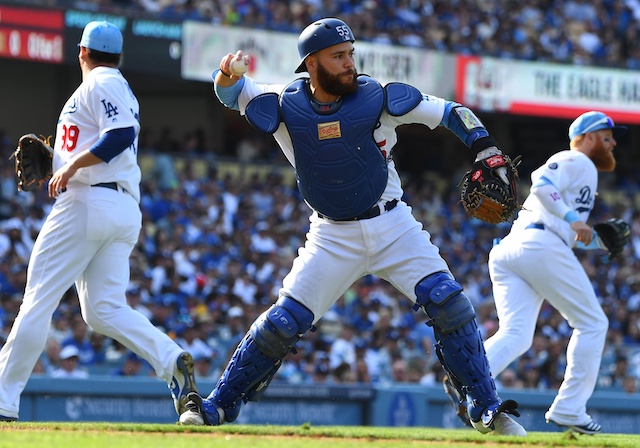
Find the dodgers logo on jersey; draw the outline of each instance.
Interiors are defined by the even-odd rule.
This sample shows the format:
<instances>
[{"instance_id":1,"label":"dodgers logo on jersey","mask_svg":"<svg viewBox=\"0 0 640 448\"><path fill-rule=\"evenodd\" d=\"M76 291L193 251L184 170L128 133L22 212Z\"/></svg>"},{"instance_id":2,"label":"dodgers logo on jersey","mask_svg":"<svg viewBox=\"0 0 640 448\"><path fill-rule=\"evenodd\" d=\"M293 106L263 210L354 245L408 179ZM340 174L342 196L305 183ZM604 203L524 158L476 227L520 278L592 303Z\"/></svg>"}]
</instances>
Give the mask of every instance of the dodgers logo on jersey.
<instances>
[{"instance_id":1,"label":"dodgers logo on jersey","mask_svg":"<svg viewBox=\"0 0 640 448\"><path fill-rule=\"evenodd\" d=\"M592 194L591 190L589 186L583 186L579 192L580 196L575 199L576 204L582 204L583 206L577 208L576 211L579 212L590 212L593 206L594 198Z\"/></svg>"},{"instance_id":2,"label":"dodgers logo on jersey","mask_svg":"<svg viewBox=\"0 0 640 448\"><path fill-rule=\"evenodd\" d=\"M76 112L77 110L77 100L76 98L72 98L66 105L62 112L62 114L71 114Z\"/></svg>"},{"instance_id":3,"label":"dodgers logo on jersey","mask_svg":"<svg viewBox=\"0 0 640 448\"><path fill-rule=\"evenodd\" d=\"M102 103L105 110L105 114L107 115L107 118L113 118L113 122L114 121L116 120L115 116L118 115L118 111L116 106L114 106L109 102L103 99L101 102Z\"/></svg>"}]
</instances>

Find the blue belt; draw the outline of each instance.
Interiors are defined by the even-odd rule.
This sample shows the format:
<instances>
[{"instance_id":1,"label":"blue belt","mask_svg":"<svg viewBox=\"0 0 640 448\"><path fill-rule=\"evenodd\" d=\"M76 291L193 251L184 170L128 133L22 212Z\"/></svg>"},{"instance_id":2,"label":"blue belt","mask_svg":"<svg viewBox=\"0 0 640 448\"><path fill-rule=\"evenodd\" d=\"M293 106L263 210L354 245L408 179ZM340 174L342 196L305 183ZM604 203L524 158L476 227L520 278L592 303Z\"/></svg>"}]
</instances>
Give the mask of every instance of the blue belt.
<instances>
[{"instance_id":1,"label":"blue belt","mask_svg":"<svg viewBox=\"0 0 640 448\"><path fill-rule=\"evenodd\" d=\"M323 218L330 219L334 221L355 221L373 218L378 216L382 213L378 204L377 204L365 212L355 217L351 218L335 219L329 218L323 215L318 212L318 217ZM385 212L394 209L397 205L399 201L398 199L394 199L389 201L384 204L384 208Z\"/></svg>"},{"instance_id":2,"label":"blue belt","mask_svg":"<svg viewBox=\"0 0 640 448\"><path fill-rule=\"evenodd\" d=\"M532 229L545 230L545 228L544 224L540 223L533 223L526 226L525 229Z\"/></svg>"}]
</instances>

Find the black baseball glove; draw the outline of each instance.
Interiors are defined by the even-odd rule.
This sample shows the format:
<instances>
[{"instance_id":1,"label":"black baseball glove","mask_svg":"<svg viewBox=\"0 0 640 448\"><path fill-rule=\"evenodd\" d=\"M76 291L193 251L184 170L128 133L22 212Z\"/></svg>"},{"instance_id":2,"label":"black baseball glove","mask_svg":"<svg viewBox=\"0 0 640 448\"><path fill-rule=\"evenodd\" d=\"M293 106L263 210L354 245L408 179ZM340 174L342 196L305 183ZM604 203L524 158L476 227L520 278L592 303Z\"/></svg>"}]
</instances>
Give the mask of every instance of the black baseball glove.
<instances>
[{"instance_id":1,"label":"black baseball glove","mask_svg":"<svg viewBox=\"0 0 640 448\"><path fill-rule=\"evenodd\" d=\"M520 162L520 155L512 161L506 154L496 154L482 160L475 160L471 170L464 175L461 181L461 201L468 214L483 221L494 224L510 221L513 216L520 207L517 200L516 180L518 176L517 167Z\"/></svg>"},{"instance_id":2,"label":"black baseball glove","mask_svg":"<svg viewBox=\"0 0 640 448\"><path fill-rule=\"evenodd\" d=\"M53 150L50 145L50 141L51 137L45 138L44 136L38 137L34 134L26 134L19 139L17 148L10 158L15 158L15 170L18 180L17 185L18 191L31 191L40 187L52 177L52 166Z\"/></svg>"},{"instance_id":3,"label":"black baseball glove","mask_svg":"<svg viewBox=\"0 0 640 448\"><path fill-rule=\"evenodd\" d=\"M612 218L602 223L596 223L593 227L602 242L608 251L609 260L620 254L624 249L625 245L629 242L630 234L630 225L621 219Z\"/></svg>"}]
</instances>

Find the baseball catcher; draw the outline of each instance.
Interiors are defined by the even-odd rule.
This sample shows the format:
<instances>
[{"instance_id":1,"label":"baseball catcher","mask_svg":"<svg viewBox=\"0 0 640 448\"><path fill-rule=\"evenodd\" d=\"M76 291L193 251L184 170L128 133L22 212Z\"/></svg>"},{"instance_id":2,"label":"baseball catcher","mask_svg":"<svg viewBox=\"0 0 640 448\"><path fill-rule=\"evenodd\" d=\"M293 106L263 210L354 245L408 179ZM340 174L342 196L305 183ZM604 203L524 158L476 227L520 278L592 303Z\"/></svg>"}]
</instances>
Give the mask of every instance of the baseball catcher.
<instances>
[{"instance_id":1,"label":"baseball catcher","mask_svg":"<svg viewBox=\"0 0 640 448\"><path fill-rule=\"evenodd\" d=\"M497 153L484 158L478 157L474 163L471 170L464 175L461 181L461 201L467 213L471 216L492 224L509 221L520 207L517 201L517 191L515 182L518 177L517 167L520 162L520 155L512 161L507 155Z\"/></svg>"},{"instance_id":2,"label":"baseball catcher","mask_svg":"<svg viewBox=\"0 0 640 448\"><path fill-rule=\"evenodd\" d=\"M629 242L630 232L630 228L629 224L621 219L612 218L604 222L595 224L593 227L604 248L608 251L609 260L613 259L623 251L625 246Z\"/></svg>"},{"instance_id":3,"label":"baseball catcher","mask_svg":"<svg viewBox=\"0 0 640 448\"><path fill-rule=\"evenodd\" d=\"M10 159L15 158L15 170L18 180L17 185L18 191L31 191L40 187L51 178L53 174L52 169L53 150L50 145L51 136L47 138L43 136L39 137L34 134L26 134L19 138L17 149L10 157Z\"/></svg>"}]
</instances>

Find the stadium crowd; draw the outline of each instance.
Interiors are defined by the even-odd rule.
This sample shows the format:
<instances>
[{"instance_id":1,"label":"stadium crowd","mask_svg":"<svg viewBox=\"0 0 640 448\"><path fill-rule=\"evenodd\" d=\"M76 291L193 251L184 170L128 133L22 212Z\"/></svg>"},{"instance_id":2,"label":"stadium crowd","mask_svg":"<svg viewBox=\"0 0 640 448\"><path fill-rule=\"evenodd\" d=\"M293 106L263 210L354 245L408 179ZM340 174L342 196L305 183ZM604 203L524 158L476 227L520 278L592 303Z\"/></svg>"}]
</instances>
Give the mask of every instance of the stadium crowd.
<instances>
[{"instance_id":1,"label":"stadium crowd","mask_svg":"<svg viewBox=\"0 0 640 448\"><path fill-rule=\"evenodd\" d=\"M192 352L197 362L199 379L214 380L252 321L275 300L282 280L292 262L308 228L310 210L301 199L288 168L277 165L262 171L249 169L252 165L238 164L234 170L221 171L215 162L192 163L160 153L152 145L140 153L156 154L142 181L143 230L132 257L131 283L126 293L130 304ZM408 301L382 280L369 276L356 283L320 321L316 332L308 332L298 344L297 354L289 353L276 379L296 383L374 383L402 382L438 385L443 372L433 350L433 334L422 313L413 312ZM612 216L624 218L633 225L633 242L621 257L610 263L604 253L579 253L610 320L610 332L598 387L634 391L640 374L640 226L640 214L634 211L633 194L618 186L620 200L606 206L600 201L592 215L593 222ZM454 180L441 183L408 181L405 199L429 232L474 303L485 338L496 330L496 319L486 261L493 238L505 235L507 225L492 226L467 218L459 201L458 189ZM64 297L52 323L49 340L34 373L78 377L88 374L152 375L149 365L110 339L92 332L81 319L76 293L72 288ZM27 262L33 241L51 204L44 190L34 193L17 193L12 165L4 162L0 174L0 345L6 337L22 300ZM535 388L557 388L564 372L564 355L570 329L554 309L543 307L534 346L498 378L500 387ZM12 143L3 137L2 151L9 154Z\"/></svg>"},{"instance_id":2,"label":"stadium crowd","mask_svg":"<svg viewBox=\"0 0 640 448\"><path fill-rule=\"evenodd\" d=\"M225 25L298 33L309 23L321 17L339 17L349 23L358 40L431 49L451 53L485 55L501 58L554 62L624 68L640 70L640 48L636 43L640 38L640 0L532 0L525 2L506 0L230 0L26 0L32 4L132 15L145 15L171 21L192 20Z\"/></svg>"}]
</instances>

